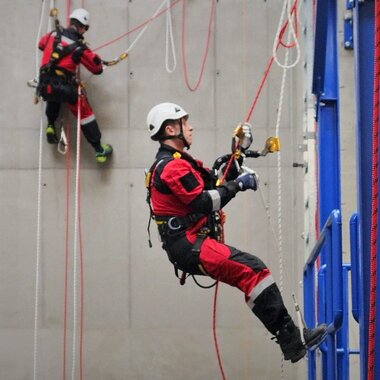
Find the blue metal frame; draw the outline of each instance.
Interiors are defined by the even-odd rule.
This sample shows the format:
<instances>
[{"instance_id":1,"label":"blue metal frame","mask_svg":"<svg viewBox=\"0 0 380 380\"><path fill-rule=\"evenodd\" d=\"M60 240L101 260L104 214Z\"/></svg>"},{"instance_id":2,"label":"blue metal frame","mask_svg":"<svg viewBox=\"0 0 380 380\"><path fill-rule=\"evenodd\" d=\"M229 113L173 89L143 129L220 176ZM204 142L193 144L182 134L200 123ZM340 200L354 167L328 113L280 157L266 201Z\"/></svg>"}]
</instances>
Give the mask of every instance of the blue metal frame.
<instances>
[{"instance_id":1,"label":"blue metal frame","mask_svg":"<svg viewBox=\"0 0 380 380\"><path fill-rule=\"evenodd\" d=\"M338 42L337 25L337 0L318 0L317 5L315 52L313 78L313 92L317 98L319 169L320 225L321 230L333 209L340 209L341 205L340 170L339 106Z\"/></svg>"},{"instance_id":2,"label":"blue metal frame","mask_svg":"<svg viewBox=\"0 0 380 380\"><path fill-rule=\"evenodd\" d=\"M319 186L319 217L320 225L318 229L322 230L330 215L333 210L340 210L341 206L340 170L339 103L338 35L337 26L337 0L318 0L316 11L315 48L312 91L317 98L316 109L318 124L318 134ZM332 364L335 370L336 365L328 355L322 355L322 371L326 376ZM328 262L327 252L322 249L320 257L320 263L322 267ZM329 334L328 341L328 346L335 349L336 342L334 334ZM309 321L314 325L315 321L313 316ZM311 363L316 362L311 354ZM305 307L308 302L305 294ZM326 286L329 286L329 279ZM336 254L341 255L341 251Z\"/></svg>"},{"instance_id":3,"label":"blue metal frame","mask_svg":"<svg viewBox=\"0 0 380 380\"><path fill-rule=\"evenodd\" d=\"M328 334L326 342L322 348L323 358L323 379L327 379L332 380L337 379L337 364L336 333L342 325L343 319L343 292L342 288L343 284L342 269L342 247L341 216L339 210L333 210L321 232L320 236L311 253L304 267L304 283L305 317L307 325L311 326L315 325L316 308L315 280L315 263L317 259L323 252L325 256L325 264L322 265L319 272L318 303L318 323L328 323ZM308 368L308 380L316 380L316 363L315 352L309 353Z\"/></svg>"}]
</instances>

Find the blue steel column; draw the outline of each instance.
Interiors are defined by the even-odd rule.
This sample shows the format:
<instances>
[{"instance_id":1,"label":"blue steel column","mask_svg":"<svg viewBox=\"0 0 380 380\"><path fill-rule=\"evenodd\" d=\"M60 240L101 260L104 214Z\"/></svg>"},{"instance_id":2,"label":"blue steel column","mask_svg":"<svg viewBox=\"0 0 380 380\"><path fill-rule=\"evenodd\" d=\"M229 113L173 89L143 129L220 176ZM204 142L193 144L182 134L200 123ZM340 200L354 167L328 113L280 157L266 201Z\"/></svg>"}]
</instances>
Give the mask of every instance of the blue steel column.
<instances>
[{"instance_id":1,"label":"blue steel column","mask_svg":"<svg viewBox=\"0 0 380 380\"><path fill-rule=\"evenodd\" d=\"M372 135L373 101L374 59L374 1L356 2L354 12L354 38L356 71L357 113L357 148L358 166L357 170L358 186L358 208L360 219L359 225L361 240L360 246L363 272L363 281L361 295L363 299L363 307L360 313L361 380L367 379L367 373L368 359L367 355L368 347L369 290L370 268L370 253L372 178ZM376 370L375 379L380 378L379 352L377 348L375 364ZM376 327L376 338L379 333L379 317L378 316ZM379 292L377 292L377 305L380 305Z\"/></svg>"},{"instance_id":2,"label":"blue steel column","mask_svg":"<svg viewBox=\"0 0 380 380\"><path fill-rule=\"evenodd\" d=\"M317 98L318 140L319 180L319 210L320 230L322 229L333 209L341 210L340 165L339 107L338 35L337 30L337 0L318 0L317 5L315 40L315 50L313 80L313 92ZM327 374L337 373L336 355L333 355L333 361L324 353L322 359L323 378L328 379L332 378ZM334 334L328 334L327 341L327 349L331 352L336 352L336 342ZM321 265L327 264L326 255L323 251L321 257Z\"/></svg>"}]
</instances>

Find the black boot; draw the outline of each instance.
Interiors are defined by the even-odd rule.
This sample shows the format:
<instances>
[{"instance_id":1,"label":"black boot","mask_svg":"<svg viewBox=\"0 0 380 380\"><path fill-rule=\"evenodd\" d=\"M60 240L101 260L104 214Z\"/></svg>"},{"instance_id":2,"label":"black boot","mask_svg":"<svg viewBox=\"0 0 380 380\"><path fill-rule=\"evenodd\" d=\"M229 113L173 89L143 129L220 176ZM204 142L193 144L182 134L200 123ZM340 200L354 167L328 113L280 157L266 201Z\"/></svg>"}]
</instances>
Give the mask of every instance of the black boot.
<instances>
[{"instance_id":1,"label":"black boot","mask_svg":"<svg viewBox=\"0 0 380 380\"><path fill-rule=\"evenodd\" d=\"M58 144L59 141L57 136L55 127L54 123L49 123L47 126L46 130L46 134L47 140L49 144Z\"/></svg>"},{"instance_id":2,"label":"black boot","mask_svg":"<svg viewBox=\"0 0 380 380\"><path fill-rule=\"evenodd\" d=\"M302 343L300 331L294 324L292 320L283 325L276 335L275 339L280 345L285 360L290 360L293 364L305 356L308 349L314 349L323 342L327 334L327 325L324 324L320 325L313 329L303 329L305 344Z\"/></svg>"},{"instance_id":3,"label":"black boot","mask_svg":"<svg viewBox=\"0 0 380 380\"><path fill-rule=\"evenodd\" d=\"M309 350L313 350L317 348L325 339L327 336L327 326L326 324L322 324L317 326L317 327L313 329L309 329L305 328L303 330L303 334L306 347Z\"/></svg>"},{"instance_id":4,"label":"black boot","mask_svg":"<svg viewBox=\"0 0 380 380\"><path fill-rule=\"evenodd\" d=\"M284 356L284 360L291 360L292 364L298 361L306 355L306 348L301 339L300 331L296 325L290 320L288 323L284 324L278 332L275 337L276 341L280 346Z\"/></svg>"}]
</instances>

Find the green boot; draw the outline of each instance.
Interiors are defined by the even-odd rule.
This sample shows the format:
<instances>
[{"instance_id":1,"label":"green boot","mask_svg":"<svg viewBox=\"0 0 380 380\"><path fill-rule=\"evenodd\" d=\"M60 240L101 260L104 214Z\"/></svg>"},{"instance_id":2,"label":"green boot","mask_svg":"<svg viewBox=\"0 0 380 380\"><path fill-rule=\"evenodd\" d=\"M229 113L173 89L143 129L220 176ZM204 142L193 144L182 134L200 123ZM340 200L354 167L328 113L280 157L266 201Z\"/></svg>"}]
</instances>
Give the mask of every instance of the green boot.
<instances>
[{"instance_id":1,"label":"green boot","mask_svg":"<svg viewBox=\"0 0 380 380\"><path fill-rule=\"evenodd\" d=\"M47 140L49 144L58 144L58 140L59 141L56 134L56 130L54 124L49 123L47 126L46 130L46 134Z\"/></svg>"},{"instance_id":2,"label":"green boot","mask_svg":"<svg viewBox=\"0 0 380 380\"><path fill-rule=\"evenodd\" d=\"M107 161L107 157L111 155L113 153L113 149L111 145L107 144L101 144L101 146L103 150L99 152L96 152L96 161L99 163L104 163Z\"/></svg>"}]
</instances>

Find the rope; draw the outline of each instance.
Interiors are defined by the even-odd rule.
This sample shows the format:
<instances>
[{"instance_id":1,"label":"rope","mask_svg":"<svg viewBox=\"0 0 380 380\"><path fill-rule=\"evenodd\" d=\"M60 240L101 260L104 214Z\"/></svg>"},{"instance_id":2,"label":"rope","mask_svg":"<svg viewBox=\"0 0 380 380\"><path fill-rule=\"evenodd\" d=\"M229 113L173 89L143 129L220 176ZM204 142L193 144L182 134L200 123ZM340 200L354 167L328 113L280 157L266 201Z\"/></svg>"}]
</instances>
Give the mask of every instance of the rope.
<instances>
[{"instance_id":1,"label":"rope","mask_svg":"<svg viewBox=\"0 0 380 380\"><path fill-rule=\"evenodd\" d=\"M70 126L68 126L67 131L67 148L68 146L66 157L66 233L65 260L65 267L64 290L64 321L63 344L63 380L66 380L66 366L67 358L66 354L67 346L67 320L68 298L68 285L69 263L69 230L70 198L70 151Z\"/></svg>"},{"instance_id":2,"label":"rope","mask_svg":"<svg viewBox=\"0 0 380 380\"><path fill-rule=\"evenodd\" d=\"M134 32L144 27L148 24L149 24L157 18L176 5L181 1L184 1L182 0L175 0L171 5L160 11L156 14L156 13L151 17L142 23L123 34L105 43L94 49L92 50L95 51L99 50L116 42ZM160 9L162 6L161 4ZM167 0L165 0L166 3ZM129 50L131 49L130 47Z\"/></svg>"},{"instance_id":3,"label":"rope","mask_svg":"<svg viewBox=\"0 0 380 380\"><path fill-rule=\"evenodd\" d=\"M78 244L79 206L79 188L80 190L79 182L80 178L79 174L80 168L80 159L81 127L80 123L81 117L81 111L80 107L81 99L81 86L78 86L78 103L77 126L77 140L76 163L75 188L75 197L74 220L74 228L73 259L73 322L72 345L72 380L75 380L76 360L77 332L77 295L78 291L77 278L78 274L77 273L78 251L77 248Z\"/></svg>"},{"instance_id":4,"label":"rope","mask_svg":"<svg viewBox=\"0 0 380 380\"><path fill-rule=\"evenodd\" d=\"M80 355L80 380L83 380L84 376L84 356L83 352L84 342L84 270L83 249L83 245L81 221L81 200L80 193L81 195L80 186L80 181L79 179L78 190L78 212L79 234L80 260L80 320L80 341L79 345Z\"/></svg>"},{"instance_id":5,"label":"rope","mask_svg":"<svg viewBox=\"0 0 380 380\"><path fill-rule=\"evenodd\" d=\"M213 312L213 334L215 347L219 366L223 380L226 380L226 377L224 371L220 352L217 337L216 330L217 310L217 298L218 294L219 282L217 281L216 283L214 295Z\"/></svg>"},{"instance_id":6,"label":"rope","mask_svg":"<svg viewBox=\"0 0 380 380\"><path fill-rule=\"evenodd\" d=\"M213 22L215 14L216 6L216 0L211 0L212 5L210 14L207 39L205 51L202 61L201 70L196 84L192 87L189 82L188 74L188 70L186 56L185 52L186 30L186 10L187 0L183 0L183 6L182 29L182 54L183 64L184 70L185 82L187 86L190 91L196 91L199 87L203 76L208 55L210 42L211 38L211 29Z\"/></svg>"},{"instance_id":7,"label":"rope","mask_svg":"<svg viewBox=\"0 0 380 380\"><path fill-rule=\"evenodd\" d=\"M276 59L275 54L280 45L284 46L286 48L285 63L284 65L280 65L283 69L282 79L277 117L276 126L276 136L279 136L279 129L281 118L287 69L295 66L299 60L298 55L296 60L292 65L288 65L289 49L294 46L289 43L292 33L295 35L293 26L291 24L292 31L288 32L288 40L286 44L283 43L282 38L284 33L291 21L290 14L294 12L296 13L296 9L298 0L296 0L291 11L288 15L288 20L281 28L282 16L280 18L278 31L275 41L276 41L274 54L270 60L259 87L259 89L247 115L246 122L249 122L264 85L268 76L273 63ZM282 236L282 190L281 167L281 154L279 150L277 163L278 173L278 239L277 237L271 221L270 213L268 209L265 205L263 194L260 187L260 193L273 235L278 246L279 254L280 279L279 286L281 293L283 293L283 274L284 276L283 265ZM215 344L219 363L223 379L225 379L216 338L216 334L214 333ZM226 177L231 166L236 157L232 154L222 179L222 183ZM214 318L216 318L216 299L218 286L215 290L214 311ZM282 358L281 365L281 379L283 379L284 373L284 362ZM296 45L299 49L298 41L296 41ZM284 4L288 1L285 0Z\"/></svg>"},{"instance_id":8,"label":"rope","mask_svg":"<svg viewBox=\"0 0 380 380\"><path fill-rule=\"evenodd\" d=\"M166 14L166 47L165 64L166 70L169 74L174 72L176 68L177 64L175 47L174 42L173 33L172 20L171 9L169 8ZM169 45L170 43L173 60L173 64L172 68L169 68ZM170 5L170 0L167 0L167 4Z\"/></svg>"},{"instance_id":9,"label":"rope","mask_svg":"<svg viewBox=\"0 0 380 380\"><path fill-rule=\"evenodd\" d=\"M282 295L283 294L284 274L283 242L282 235L282 181L281 158L281 151L278 151L277 160L277 202L278 216L277 220L278 228L278 248L279 270L279 289ZM286 76L288 67L289 49L287 49L285 55L285 62L282 67L283 69L279 102L278 109L275 131L275 135L279 137L279 129L281 120L283 105L285 84L286 80ZM284 359L281 355L281 380L285 379L284 378ZM288 43L290 40L290 33L288 33Z\"/></svg>"},{"instance_id":10,"label":"rope","mask_svg":"<svg viewBox=\"0 0 380 380\"><path fill-rule=\"evenodd\" d=\"M36 248L36 264L35 271L36 275L35 282L35 296L34 319L34 342L33 369L33 379L36 380L37 378L38 350L38 336L39 306L40 280L40 267L41 245L41 203L42 175L42 163L43 141L43 120L42 116L43 112L43 103L41 103L41 113L40 128L39 145L38 168L38 180L37 203L37 225Z\"/></svg>"},{"instance_id":11,"label":"rope","mask_svg":"<svg viewBox=\"0 0 380 380\"><path fill-rule=\"evenodd\" d=\"M70 17L69 17L72 12L71 9L71 0L67 0L66 5L66 23L68 27L70 22Z\"/></svg>"},{"instance_id":12,"label":"rope","mask_svg":"<svg viewBox=\"0 0 380 380\"><path fill-rule=\"evenodd\" d=\"M246 122L249 122L252 116L254 110L256 106L258 100L260 96L265 83L269 75L272 66L275 59L273 55L272 55L271 59L270 59L259 87L251 106L245 119ZM288 25L289 21L286 21L283 26L281 30L285 31ZM295 8L296 8L297 2L298 1L296 1L292 9L292 13ZM280 41L279 43L278 41L276 49L278 49L280 45Z\"/></svg>"},{"instance_id":13,"label":"rope","mask_svg":"<svg viewBox=\"0 0 380 380\"><path fill-rule=\"evenodd\" d=\"M41 215L42 183L42 165L43 143L43 114L44 108L43 103L41 103L40 110L40 124L39 143L38 166L37 213L36 242L36 255L35 278L35 294L34 317L34 332L33 355L33 379L37 380L38 370L37 371L38 363L38 335L39 331L38 327L39 319L39 307L40 299L39 301L40 285L40 268L41 246ZM39 76L39 51L38 46L41 35L43 19L46 4L44 0L42 0L39 25L35 45L36 49L35 56L36 59L35 64L37 83Z\"/></svg>"},{"instance_id":14,"label":"rope","mask_svg":"<svg viewBox=\"0 0 380 380\"><path fill-rule=\"evenodd\" d=\"M295 20L297 25L297 4L298 0L296 0L293 6L291 6L291 0L284 0L283 6L277 31L276 36L274 40L273 47L273 56L275 61L277 65L284 69L294 68L299 62L301 53L296 31L295 31L292 20L292 14L295 13ZM288 57L283 65L277 58L278 43L283 46L287 48L291 48L295 46L297 54L296 58L294 62L288 65ZM286 45L282 41L282 36L285 30L281 25L285 17L285 13L287 13L287 25L290 27L288 35L288 41ZM295 38L293 44L289 44L291 37ZM298 33L298 26L297 31Z\"/></svg>"},{"instance_id":15,"label":"rope","mask_svg":"<svg viewBox=\"0 0 380 380\"><path fill-rule=\"evenodd\" d=\"M379 201L378 197L379 187L379 150L378 146L379 142L379 112L380 70L380 2L375 0L375 37L374 78L373 116L373 130L372 163L372 207L371 230L371 245L370 268L370 296L368 350L368 380L374 380L375 373L376 319L377 274L377 247L378 225L378 213Z\"/></svg>"}]
</instances>

